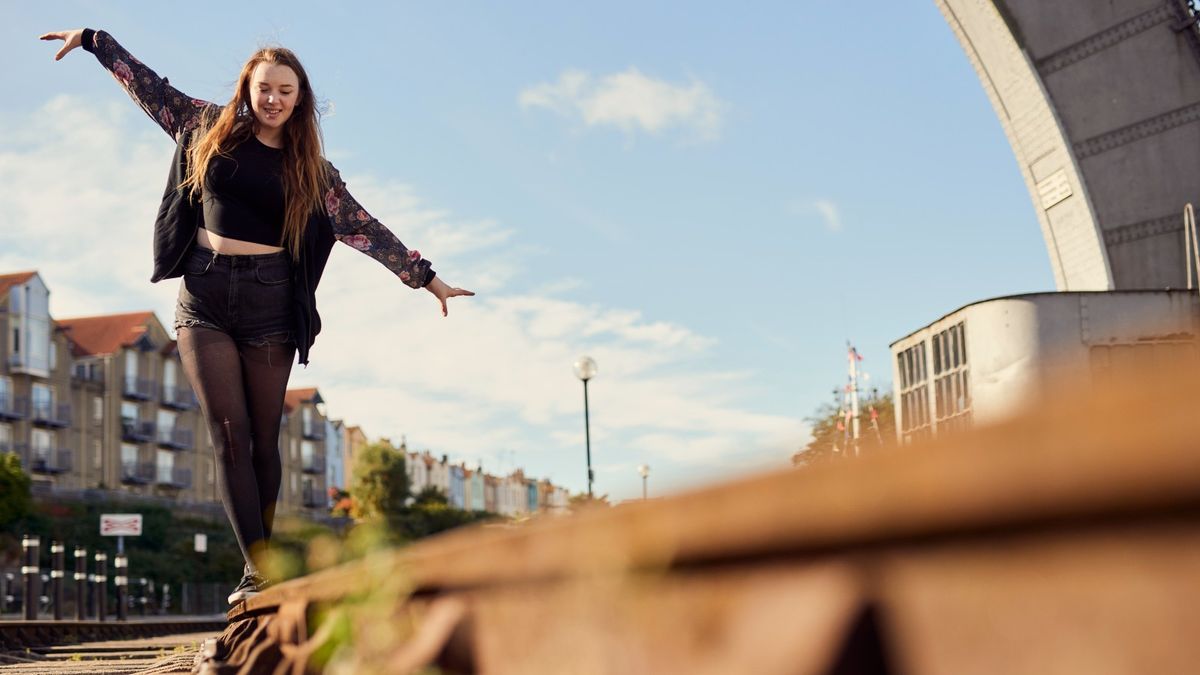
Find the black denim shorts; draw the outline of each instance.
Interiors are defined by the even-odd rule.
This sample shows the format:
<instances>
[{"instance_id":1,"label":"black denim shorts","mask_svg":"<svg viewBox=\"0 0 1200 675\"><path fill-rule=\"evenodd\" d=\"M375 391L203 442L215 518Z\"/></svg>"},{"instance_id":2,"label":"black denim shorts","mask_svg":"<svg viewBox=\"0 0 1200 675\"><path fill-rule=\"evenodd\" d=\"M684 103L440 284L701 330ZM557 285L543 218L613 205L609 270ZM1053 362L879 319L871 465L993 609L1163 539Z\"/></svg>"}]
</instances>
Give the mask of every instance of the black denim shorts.
<instances>
[{"instance_id":1,"label":"black denim shorts","mask_svg":"<svg viewBox=\"0 0 1200 675\"><path fill-rule=\"evenodd\" d=\"M225 255L197 246L185 257L173 328L199 326L226 332L234 341L262 345L293 342L293 285L291 256L285 251L269 254L247 255Z\"/></svg>"}]
</instances>

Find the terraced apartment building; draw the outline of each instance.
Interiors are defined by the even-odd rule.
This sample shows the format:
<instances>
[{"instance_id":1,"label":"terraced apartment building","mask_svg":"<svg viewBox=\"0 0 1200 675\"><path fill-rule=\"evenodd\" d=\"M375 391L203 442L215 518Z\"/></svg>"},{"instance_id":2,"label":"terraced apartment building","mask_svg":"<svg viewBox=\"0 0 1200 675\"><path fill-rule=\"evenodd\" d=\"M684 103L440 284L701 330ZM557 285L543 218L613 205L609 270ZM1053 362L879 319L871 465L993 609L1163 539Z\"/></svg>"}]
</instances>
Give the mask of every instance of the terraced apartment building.
<instances>
[{"instance_id":1,"label":"terraced apartment building","mask_svg":"<svg viewBox=\"0 0 1200 675\"><path fill-rule=\"evenodd\" d=\"M153 311L57 319L49 314L49 289L37 271L0 275L0 425L0 452L15 452L33 480L36 491L133 495L170 503L212 505L218 504L213 446L194 395L182 371L177 345ZM279 513L327 513L325 449L327 421L316 390L289 390L281 423L280 445L284 468Z\"/></svg>"}]
</instances>

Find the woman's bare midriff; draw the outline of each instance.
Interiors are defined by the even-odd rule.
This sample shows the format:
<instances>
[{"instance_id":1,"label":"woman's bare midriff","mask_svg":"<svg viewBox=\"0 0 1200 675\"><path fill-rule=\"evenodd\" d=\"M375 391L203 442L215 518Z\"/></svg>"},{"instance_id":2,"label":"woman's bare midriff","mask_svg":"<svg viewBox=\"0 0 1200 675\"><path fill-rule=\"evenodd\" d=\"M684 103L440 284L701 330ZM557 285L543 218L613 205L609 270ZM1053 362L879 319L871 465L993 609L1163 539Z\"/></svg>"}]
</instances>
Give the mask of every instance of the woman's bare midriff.
<instances>
[{"instance_id":1,"label":"woman's bare midriff","mask_svg":"<svg viewBox=\"0 0 1200 675\"><path fill-rule=\"evenodd\" d=\"M198 245L222 254L231 255L250 255L275 253L284 250L282 247L271 246L224 237L208 231L203 228L198 228L196 239Z\"/></svg>"}]
</instances>

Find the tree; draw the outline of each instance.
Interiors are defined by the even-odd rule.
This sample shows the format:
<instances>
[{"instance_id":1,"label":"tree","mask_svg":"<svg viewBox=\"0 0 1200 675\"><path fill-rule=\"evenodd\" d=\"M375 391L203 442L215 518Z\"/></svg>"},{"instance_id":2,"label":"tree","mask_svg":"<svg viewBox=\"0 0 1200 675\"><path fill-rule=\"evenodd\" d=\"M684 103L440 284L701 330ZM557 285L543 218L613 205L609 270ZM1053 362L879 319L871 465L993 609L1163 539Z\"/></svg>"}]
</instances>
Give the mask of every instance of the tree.
<instances>
[{"instance_id":1,"label":"tree","mask_svg":"<svg viewBox=\"0 0 1200 675\"><path fill-rule=\"evenodd\" d=\"M793 456L793 463L804 465L835 459L855 456L849 432L849 427L844 410L829 404L823 404L818 410L816 416L807 419L812 425L812 438L802 451ZM874 395L860 401L860 436L858 440L858 456L895 443L895 425L894 408L891 393L880 396Z\"/></svg>"},{"instance_id":2,"label":"tree","mask_svg":"<svg viewBox=\"0 0 1200 675\"><path fill-rule=\"evenodd\" d=\"M19 458L15 453L7 452L0 452L0 529L5 529L10 525L26 518L33 510L30 478L22 469Z\"/></svg>"},{"instance_id":3,"label":"tree","mask_svg":"<svg viewBox=\"0 0 1200 675\"><path fill-rule=\"evenodd\" d=\"M404 455L387 443L377 442L366 445L359 453L355 463L353 485L350 489L359 512L357 517L369 519L384 517L401 512L408 496L408 482Z\"/></svg>"}]
</instances>

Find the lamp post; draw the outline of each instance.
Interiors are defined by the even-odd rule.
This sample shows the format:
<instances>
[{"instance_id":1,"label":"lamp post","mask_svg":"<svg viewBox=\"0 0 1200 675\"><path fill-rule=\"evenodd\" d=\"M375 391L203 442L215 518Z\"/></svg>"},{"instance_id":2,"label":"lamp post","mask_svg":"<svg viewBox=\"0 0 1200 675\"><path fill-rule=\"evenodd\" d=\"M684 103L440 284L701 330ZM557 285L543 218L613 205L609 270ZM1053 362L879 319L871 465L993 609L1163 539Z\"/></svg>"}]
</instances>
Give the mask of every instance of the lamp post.
<instances>
[{"instance_id":1,"label":"lamp post","mask_svg":"<svg viewBox=\"0 0 1200 675\"><path fill-rule=\"evenodd\" d=\"M645 464L642 464L637 467L638 474L642 477L643 489L643 500L647 499L647 480L649 473L649 466Z\"/></svg>"},{"instance_id":2,"label":"lamp post","mask_svg":"<svg viewBox=\"0 0 1200 675\"><path fill-rule=\"evenodd\" d=\"M588 383L597 373L597 366L594 360L587 356L582 356L575 362L574 367L577 376L582 380L584 389L585 419L585 438L587 458L588 482L588 497L592 498L593 492L592 486L594 475L591 467L590 450L590 428L588 404Z\"/></svg>"}]
</instances>

